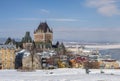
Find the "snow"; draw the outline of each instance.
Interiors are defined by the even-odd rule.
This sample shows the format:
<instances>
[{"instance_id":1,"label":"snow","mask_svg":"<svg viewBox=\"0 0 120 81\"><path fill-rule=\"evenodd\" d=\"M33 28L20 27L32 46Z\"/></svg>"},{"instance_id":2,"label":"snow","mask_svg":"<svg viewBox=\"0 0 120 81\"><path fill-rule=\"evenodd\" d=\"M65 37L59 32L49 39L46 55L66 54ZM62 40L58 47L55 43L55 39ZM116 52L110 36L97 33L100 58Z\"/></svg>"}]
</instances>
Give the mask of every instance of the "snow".
<instances>
[{"instance_id":1,"label":"snow","mask_svg":"<svg viewBox=\"0 0 120 81\"><path fill-rule=\"evenodd\" d=\"M30 55L30 52L26 52L28 51L24 52L24 56L22 57L26 57Z\"/></svg>"},{"instance_id":2,"label":"snow","mask_svg":"<svg viewBox=\"0 0 120 81\"><path fill-rule=\"evenodd\" d=\"M102 70L105 72L102 74L100 73L100 69L90 69L91 72L88 74L85 73L85 69L81 69L71 68L73 69L67 68L63 68L61 69L45 70L37 70L33 72L21 72L14 70L0 70L0 81L120 81L120 70L118 69L114 70L116 69L106 69Z\"/></svg>"},{"instance_id":3,"label":"snow","mask_svg":"<svg viewBox=\"0 0 120 81\"><path fill-rule=\"evenodd\" d=\"M107 44L103 45L86 45L85 48L96 49L119 49L120 48L120 44L111 44L105 45Z\"/></svg>"},{"instance_id":4,"label":"snow","mask_svg":"<svg viewBox=\"0 0 120 81\"><path fill-rule=\"evenodd\" d=\"M18 52L16 52L16 55L23 53L24 54L23 57L26 57L30 55L30 52L24 49Z\"/></svg>"},{"instance_id":5,"label":"snow","mask_svg":"<svg viewBox=\"0 0 120 81\"><path fill-rule=\"evenodd\" d=\"M120 44L88 44L84 45L86 47L84 48L91 49L119 49L120 48ZM66 45L65 43L65 47L67 48L72 47L72 48L81 47L81 45L79 44L70 44Z\"/></svg>"}]
</instances>

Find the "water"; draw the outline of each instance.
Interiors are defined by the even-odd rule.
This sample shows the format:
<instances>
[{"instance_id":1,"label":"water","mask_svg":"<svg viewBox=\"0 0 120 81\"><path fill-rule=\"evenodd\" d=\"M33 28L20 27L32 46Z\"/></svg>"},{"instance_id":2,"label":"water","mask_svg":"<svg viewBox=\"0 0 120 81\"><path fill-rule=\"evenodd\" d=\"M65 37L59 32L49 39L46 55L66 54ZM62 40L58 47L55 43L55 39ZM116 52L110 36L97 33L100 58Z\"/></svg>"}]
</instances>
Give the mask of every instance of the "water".
<instances>
[{"instance_id":1,"label":"water","mask_svg":"<svg viewBox=\"0 0 120 81\"><path fill-rule=\"evenodd\" d=\"M120 61L120 49L108 49L104 50L100 50L101 55L111 55L111 58L115 59Z\"/></svg>"}]
</instances>

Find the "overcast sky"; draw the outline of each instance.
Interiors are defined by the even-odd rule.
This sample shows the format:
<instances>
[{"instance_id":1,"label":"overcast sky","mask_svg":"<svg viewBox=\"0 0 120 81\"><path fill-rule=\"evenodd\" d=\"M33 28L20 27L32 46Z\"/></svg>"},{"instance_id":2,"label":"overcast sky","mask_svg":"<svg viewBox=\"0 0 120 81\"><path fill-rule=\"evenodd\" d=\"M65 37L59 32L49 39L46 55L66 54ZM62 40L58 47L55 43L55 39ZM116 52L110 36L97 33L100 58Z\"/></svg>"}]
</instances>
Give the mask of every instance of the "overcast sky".
<instances>
[{"instance_id":1,"label":"overcast sky","mask_svg":"<svg viewBox=\"0 0 120 81\"><path fill-rule=\"evenodd\" d=\"M53 28L54 34L54 40L59 39L69 40L73 40L96 41L109 41L120 42L120 0L0 0L0 37L9 37L9 36L13 38L22 38L27 30L31 32L31 36L33 37L33 32L38 26L40 22L42 22L46 21L51 29L52 28Z\"/></svg>"}]
</instances>

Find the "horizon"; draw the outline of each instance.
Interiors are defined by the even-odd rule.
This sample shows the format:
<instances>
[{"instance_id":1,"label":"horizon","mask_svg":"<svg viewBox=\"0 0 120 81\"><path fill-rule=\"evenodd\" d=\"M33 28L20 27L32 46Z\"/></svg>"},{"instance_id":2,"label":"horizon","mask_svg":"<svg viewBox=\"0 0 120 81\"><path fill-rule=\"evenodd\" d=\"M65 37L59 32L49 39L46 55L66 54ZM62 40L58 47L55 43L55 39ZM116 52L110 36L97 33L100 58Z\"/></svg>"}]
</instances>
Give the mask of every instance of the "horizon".
<instances>
[{"instance_id":1,"label":"horizon","mask_svg":"<svg viewBox=\"0 0 120 81\"><path fill-rule=\"evenodd\" d=\"M81 40L74 40L60 39L55 39L51 42L54 44L59 41L59 42L64 43L77 43L82 45L83 44L89 44L87 45L91 44L95 45L93 44L102 44L100 45L105 44L107 45L112 44L120 44L120 42L112 41L104 41L98 40L100 41L96 41L92 40L94 41ZM5 42L9 37L1 37L0 40L0 44L4 44ZM10 37L10 38L16 40L14 41L19 42L23 39L21 38L14 38ZM32 39L33 40L34 40L33 36ZM24 37L24 36L23 35L23 37Z\"/></svg>"},{"instance_id":2,"label":"horizon","mask_svg":"<svg viewBox=\"0 0 120 81\"><path fill-rule=\"evenodd\" d=\"M11 1L5 0L1 0L0 7L1 14L0 17L1 18L0 21L0 38L5 38L9 37L14 38L18 38L22 39L22 37L24 37L26 31L30 31L31 36L33 39L33 33L35 29L37 29L38 26L40 22L47 22L49 27L52 28L53 28L53 34L54 40L60 39L61 40L65 40L84 41L105 41L116 42L120 42L120 36L119 38L120 32L120 22L119 24L120 18L120 9L119 4L120 6L120 1L118 0L59 0L51 0L53 1L45 0L20 0L21 1L13 0L9 0Z\"/></svg>"}]
</instances>

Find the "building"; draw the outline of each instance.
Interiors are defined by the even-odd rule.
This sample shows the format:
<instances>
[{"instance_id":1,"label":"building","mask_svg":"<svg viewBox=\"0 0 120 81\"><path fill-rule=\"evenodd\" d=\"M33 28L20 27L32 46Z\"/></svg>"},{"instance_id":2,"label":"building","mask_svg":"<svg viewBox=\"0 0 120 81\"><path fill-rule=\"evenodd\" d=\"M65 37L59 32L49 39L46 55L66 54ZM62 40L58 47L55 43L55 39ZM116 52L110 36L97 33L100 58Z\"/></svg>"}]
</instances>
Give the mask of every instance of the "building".
<instances>
[{"instance_id":1,"label":"building","mask_svg":"<svg viewBox=\"0 0 120 81\"><path fill-rule=\"evenodd\" d=\"M67 51L74 53L73 54L86 55L90 55L92 52L92 50L87 49L83 46L75 45L71 46L73 45L69 46L70 45L66 46L65 46Z\"/></svg>"},{"instance_id":2,"label":"building","mask_svg":"<svg viewBox=\"0 0 120 81\"><path fill-rule=\"evenodd\" d=\"M25 69L25 68L30 69L41 69L42 68L41 65L41 59L39 55L35 54L33 55L29 52L25 52L22 60L22 68Z\"/></svg>"},{"instance_id":3,"label":"building","mask_svg":"<svg viewBox=\"0 0 120 81\"><path fill-rule=\"evenodd\" d=\"M0 56L1 64L0 62L1 69L14 69L15 65L14 67L15 57L15 51L16 47L13 45L0 45Z\"/></svg>"},{"instance_id":4,"label":"building","mask_svg":"<svg viewBox=\"0 0 120 81\"><path fill-rule=\"evenodd\" d=\"M16 45L16 41L15 40L10 38L9 36L8 38L4 44L7 45Z\"/></svg>"},{"instance_id":5,"label":"building","mask_svg":"<svg viewBox=\"0 0 120 81\"><path fill-rule=\"evenodd\" d=\"M111 58L111 55L105 55L103 56L99 56L98 63L99 61L100 67L100 68L105 69L103 68L108 69L118 69L119 67L119 62L116 60Z\"/></svg>"},{"instance_id":6,"label":"building","mask_svg":"<svg viewBox=\"0 0 120 81\"><path fill-rule=\"evenodd\" d=\"M16 66L15 64L16 68L17 69L41 69L41 60L40 56L35 53L31 54L31 52L25 49L22 50L17 53L16 54L16 58L15 62Z\"/></svg>"},{"instance_id":7,"label":"building","mask_svg":"<svg viewBox=\"0 0 120 81\"><path fill-rule=\"evenodd\" d=\"M16 46L16 50L18 50L22 48L23 48L22 42L15 41L15 40L9 37L8 37L4 44L7 45L12 45Z\"/></svg>"},{"instance_id":8,"label":"building","mask_svg":"<svg viewBox=\"0 0 120 81\"><path fill-rule=\"evenodd\" d=\"M30 35L30 32L26 32L25 36L22 38L23 48L26 49L30 49L32 46L32 39Z\"/></svg>"},{"instance_id":9,"label":"building","mask_svg":"<svg viewBox=\"0 0 120 81\"><path fill-rule=\"evenodd\" d=\"M34 41L37 42L52 42L53 38L53 33L52 29L50 29L46 22L44 22L40 23L40 24L36 30L34 32Z\"/></svg>"},{"instance_id":10,"label":"building","mask_svg":"<svg viewBox=\"0 0 120 81\"><path fill-rule=\"evenodd\" d=\"M55 57L56 53L54 50L50 50L48 51L44 51L40 53L36 53L39 55L40 55L41 59L41 64L43 69L47 68L54 67L55 61L54 63L55 60L54 55Z\"/></svg>"},{"instance_id":11,"label":"building","mask_svg":"<svg viewBox=\"0 0 120 81\"><path fill-rule=\"evenodd\" d=\"M76 56L70 59L70 66L73 68L84 68L85 63L84 65L84 63L88 61L88 57L84 56L76 55Z\"/></svg>"}]
</instances>

